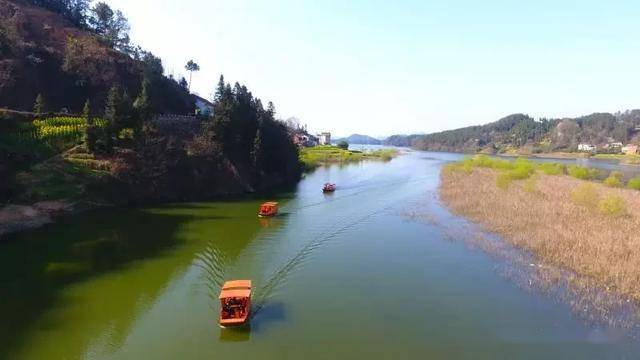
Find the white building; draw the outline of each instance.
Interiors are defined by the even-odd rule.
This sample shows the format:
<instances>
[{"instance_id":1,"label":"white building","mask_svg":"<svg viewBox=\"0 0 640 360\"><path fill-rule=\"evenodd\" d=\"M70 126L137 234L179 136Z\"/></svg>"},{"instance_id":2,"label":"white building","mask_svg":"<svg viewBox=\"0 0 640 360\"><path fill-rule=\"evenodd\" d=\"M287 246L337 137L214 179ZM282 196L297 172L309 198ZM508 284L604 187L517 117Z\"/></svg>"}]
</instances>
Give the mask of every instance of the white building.
<instances>
[{"instance_id":1,"label":"white building","mask_svg":"<svg viewBox=\"0 0 640 360\"><path fill-rule=\"evenodd\" d=\"M588 144L580 144L579 143L578 148L579 151L592 152L596 150L596 148L594 145Z\"/></svg>"},{"instance_id":2,"label":"white building","mask_svg":"<svg viewBox=\"0 0 640 360\"><path fill-rule=\"evenodd\" d=\"M209 116L213 114L214 104L209 101L199 96L195 95L193 95L195 99L196 110L197 114L200 114L204 116Z\"/></svg>"},{"instance_id":3,"label":"white building","mask_svg":"<svg viewBox=\"0 0 640 360\"><path fill-rule=\"evenodd\" d=\"M323 133L318 134L318 141L320 145L330 145L331 143L331 133L327 132L323 132Z\"/></svg>"}]
</instances>

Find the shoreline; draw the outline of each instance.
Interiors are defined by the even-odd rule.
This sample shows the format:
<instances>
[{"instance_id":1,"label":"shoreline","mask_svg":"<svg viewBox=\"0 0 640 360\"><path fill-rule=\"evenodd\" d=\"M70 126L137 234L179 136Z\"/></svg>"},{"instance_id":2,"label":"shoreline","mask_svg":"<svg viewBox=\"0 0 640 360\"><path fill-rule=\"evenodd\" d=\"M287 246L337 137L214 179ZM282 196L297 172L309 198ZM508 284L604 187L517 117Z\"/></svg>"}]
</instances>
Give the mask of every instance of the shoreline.
<instances>
[{"instance_id":1,"label":"shoreline","mask_svg":"<svg viewBox=\"0 0 640 360\"><path fill-rule=\"evenodd\" d=\"M22 232L33 230L54 223L60 219L70 217L91 211L108 208L134 208L147 206L201 202L212 202L234 200L240 200L257 197L261 198L282 191L289 191L289 185L278 185L264 191L220 194L214 197L198 199L186 199L182 201L153 201L138 203L101 203L85 199L71 201L67 199L47 200L26 204L0 204L0 243L4 242L7 236Z\"/></svg>"},{"instance_id":2,"label":"shoreline","mask_svg":"<svg viewBox=\"0 0 640 360\"><path fill-rule=\"evenodd\" d=\"M469 156L482 155L509 158L517 158L521 157L526 158L547 159L556 160L573 160L584 159L603 160L616 161L619 165L634 166L640 166L640 155L612 154L596 154L582 153L561 152L539 153L535 154L531 153L496 153L494 154L478 152L448 151L420 150L423 151L440 152L448 152L469 155ZM419 151L420 149L411 148Z\"/></svg>"},{"instance_id":3,"label":"shoreline","mask_svg":"<svg viewBox=\"0 0 640 360\"><path fill-rule=\"evenodd\" d=\"M310 171L320 166L324 166L334 164L340 164L357 163L363 161L389 161L400 155L400 151L394 148L373 150L356 150L342 149L336 146L330 145L320 145L320 146L304 148L300 151L299 159L304 165L305 171Z\"/></svg>"},{"instance_id":4,"label":"shoreline","mask_svg":"<svg viewBox=\"0 0 640 360\"><path fill-rule=\"evenodd\" d=\"M3 241L7 235L35 229L54 222L59 218L73 215L95 208L87 205L81 206L77 203L72 203L65 200L59 200L55 201L43 201L28 205L6 205L0 208L0 241Z\"/></svg>"},{"instance_id":5,"label":"shoreline","mask_svg":"<svg viewBox=\"0 0 640 360\"><path fill-rule=\"evenodd\" d=\"M557 159L561 160L566 159L572 160L583 159L588 159L594 157L586 153L577 153L555 152L550 153L529 154L507 153L495 154L495 156L515 158L519 157L532 158L553 159Z\"/></svg>"}]
</instances>

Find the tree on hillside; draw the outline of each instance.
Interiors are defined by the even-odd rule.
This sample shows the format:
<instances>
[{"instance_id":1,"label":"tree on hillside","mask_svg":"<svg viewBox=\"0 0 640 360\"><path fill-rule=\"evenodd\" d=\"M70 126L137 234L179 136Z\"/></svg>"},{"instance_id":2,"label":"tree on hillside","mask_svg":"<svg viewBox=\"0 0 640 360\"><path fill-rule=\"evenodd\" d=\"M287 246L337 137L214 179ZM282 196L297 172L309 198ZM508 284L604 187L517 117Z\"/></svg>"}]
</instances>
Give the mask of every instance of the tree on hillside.
<instances>
[{"instance_id":1,"label":"tree on hillside","mask_svg":"<svg viewBox=\"0 0 640 360\"><path fill-rule=\"evenodd\" d=\"M150 120L153 112L153 109L149 95L149 91L150 81L145 79L142 84L142 88L140 93L136 99L133 105L138 117L142 122L145 121Z\"/></svg>"},{"instance_id":2,"label":"tree on hillside","mask_svg":"<svg viewBox=\"0 0 640 360\"><path fill-rule=\"evenodd\" d=\"M216 87L216 89L214 93L214 104L220 101L225 91L225 85L224 76L220 75L219 81Z\"/></svg>"},{"instance_id":3,"label":"tree on hillside","mask_svg":"<svg viewBox=\"0 0 640 360\"><path fill-rule=\"evenodd\" d=\"M98 129L95 125L91 110L90 100L86 100L83 111L83 116L87 123L85 130L84 138L85 144L88 150L94 154L97 150L97 144L99 135L98 133Z\"/></svg>"},{"instance_id":4,"label":"tree on hillside","mask_svg":"<svg viewBox=\"0 0 640 360\"><path fill-rule=\"evenodd\" d=\"M182 76L179 82L179 85L186 90L189 91L189 84L185 78L183 77Z\"/></svg>"},{"instance_id":5,"label":"tree on hillside","mask_svg":"<svg viewBox=\"0 0 640 360\"><path fill-rule=\"evenodd\" d=\"M211 151L202 151L202 149L217 149L233 163L251 165L250 171L253 175L254 184L259 185L262 175L276 174L286 181L294 181L299 178L301 168L298 158L298 149L291 139L288 129L284 123L276 120L273 115L276 107L271 103L269 110L265 110L260 99L253 97L252 93L244 86L237 83L232 87L224 81L225 77L221 76L214 95L214 111L212 121L205 123L202 129L202 133L196 142L199 153L211 155Z\"/></svg>"},{"instance_id":6,"label":"tree on hillside","mask_svg":"<svg viewBox=\"0 0 640 360\"><path fill-rule=\"evenodd\" d=\"M111 151L116 143L119 132L126 128L136 128L135 117L134 115L132 102L126 91L123 91L121 87L117 85L114 85L109 92L105 109L105 119L108 121L105 129L105 146L107 151Z\"/></svg>"},{"instance_id":7,"label":"tree on hillside","mask_svg":"<svg viewBox=\"0 0 640 360\"><path fill-rule=\"evenodd\" d=\"M119 117L118 130L121 130L127 128L136 128L136 115L134 110L133 101L125 89L122 94L122 97L120 105L120 112L121 116Z\"/></svg>"},{"instance_id":8,"label":"tree on hillside","mask_svg":"<svg viewBox=\"0 0 640 360\"><path fill-rule=\"evenodd\" d=\"M579 126L574 120L566 119L560 122L556 127L553 133L552 138L553 144L555 148L565 148L563 149L573 150L573 148L577 148L578 137L580 130Z\"/></svg>"},{"instance_id":9,"label":"tree on hillside","mask_svg":"<svg viewBox=\"0 0 640 360\"><path fill-rule=\"evenodd\" d=\"M90 101L88 98L84 105L83 110L83 116L87 122L88 123L92 122L91 106Z\"/></svg>"},{"instance_id":10,"label":"tree on hillside","mask_svg":"<svg viewBox=\"0 0 640 360\"><path fill-rule=\"evenodd\" d=\"M90 1L88 0L28 0L28 2L34 5L42 7L61 15L71 22L75 25L81 27L86 27L86 16Z\"/></svg>"},{"instance_id":11,"label":"tree on hillside","mask_svg":"<svg viewBox=\"0 0 640 360\"><path fill-rule=\"evenodd\" d=\"M108 153L112 150L115 142L115 138L117 134L117 125L120 121L121 113L121 108L122 96L120 87L118 85L114 85L110 90L107 99L105 109L105 119L107 122L104 131L104 139L105 149Z\"/></svg>"},{"instance_id":12,"label":"tree on hillside","mask_svg":"<svg viewBox=\"0 0 640 360\"><path fill-rule=\"evenodd\" d=\"M89 22L93 30L100 35L107 45L112 48L126 53L131 52L129 33L130 27L127 19L120 10L115 11L107 4L103 2L98 2L91 10L91 16Z\"/></svg>"},{"instance_id":13,"label":"tree on hillside","mask_svg":"<svg viewBox=\"0 0 640 360\"><path fill-rule=\"evenodd\" d=\"M190 91L191 84L192 82L192 78L193 72L196 72L200 70L200 69L199 65L192 60L189 60L185 67L186 70L190 73L190 77L188 85L188 90Z\"/></svg>"},{"instance_id":14,"label":"tree on hillside","mask_svg":"<svg viewBox=\"0 0 640 360\"><path fill-rule=\"evenodd\" d=\"M46 106L42 94L38 94L35 101L33 109L33 112L39 115L43 114L45 111Z\"/></svg>"},{"instance_id":15,"label":"tree on hillside","mask_svg":"<svg viewBox=\"0 0 640 360\"><path fill-rule=\"evenodd\" d=\"M263 146L262 141L263 143L262 126L262 121L260 121L255 137L253 144L252 155L252 161L255 169L259 170L262 169L263 163Z\"/></svg>"},{"instance_id":16,"label":"tree on hillside","mask_svg":"<svg viewBox=\"0 0 640 360\"><path fill-rule=\"evenodd\" d=\"M275 118L276 113L275 106L273 102L269 101L268 103L267 110L268 114L273 118Z\"/></svg>"}]
</instances>

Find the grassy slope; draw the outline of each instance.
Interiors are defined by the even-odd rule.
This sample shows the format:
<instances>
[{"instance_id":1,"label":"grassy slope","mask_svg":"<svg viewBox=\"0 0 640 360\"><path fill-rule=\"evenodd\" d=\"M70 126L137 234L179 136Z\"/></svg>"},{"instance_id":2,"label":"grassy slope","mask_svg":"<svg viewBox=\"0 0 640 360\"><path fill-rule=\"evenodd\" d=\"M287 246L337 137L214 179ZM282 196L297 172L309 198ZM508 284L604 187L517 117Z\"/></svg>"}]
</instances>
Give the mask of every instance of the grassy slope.
<instances>
[{"instance_id":1,"label":"grassy slope","mask_svg":"<svg viewBox=\"0 0 640 360\"><path fill-rule=\"evenodd\" d=\"M365 160L379 160L386 161L390 160L398 154L397 150L393 149L383 149L371 151L358 151L341 149L335 146L325 145L327 146L319 146L308 148L303 148L300 152L300 159L304 164L306 169L311 169L325 164L334 163L342 163L357 162Z\"/></svg>"},{"instance_id":2,"label":"grassy slope","mask_svg":"<svg viewBox=\"0 0 640 360\"><path fill-rule=\"evenodd\" d=\"M16 200L20 202L28 203L47 200L55 200L64 199L72 201L86 199L89 194L89 187L109 176L109 162L102 160L96 160L93 155L82 152L82 147L77 147L69 151L49 159L32 167L27 171L20 172L17 176L18 186L23 190Z\"/></svg>"}]
</instances>

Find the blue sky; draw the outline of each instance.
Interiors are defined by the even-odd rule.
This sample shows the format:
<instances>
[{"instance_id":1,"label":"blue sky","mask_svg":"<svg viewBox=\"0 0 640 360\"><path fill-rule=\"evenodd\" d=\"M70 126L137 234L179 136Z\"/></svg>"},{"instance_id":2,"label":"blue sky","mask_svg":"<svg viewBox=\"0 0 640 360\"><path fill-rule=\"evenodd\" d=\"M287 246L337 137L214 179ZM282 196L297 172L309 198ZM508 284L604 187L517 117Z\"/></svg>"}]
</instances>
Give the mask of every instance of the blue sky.
<instances>
[{"instance_id":1,"label":"blue sky","mask_svg":"<svg viewBox=\"0 0 640 360\"><path fill-rule=\"evenodd\" d=\"M356 132L379 136L401 133L424 133L493 121L512 113L523 112L537 118L575 116L596 112L612 112L640 107L640 1L540 1L472 0L432 1L325 0L321 1L287 0L107 0L111 5L123 11L130 21L133 41L162 57L167 72L185 76L184 64L193 57L203 69L194 75L193 90L205 97L210 97L221 72L228 81L244 83L264 102L273 101L280 117L296 116L314 131L328 130L341 136Z\"/></svg>"}]
</instances>

